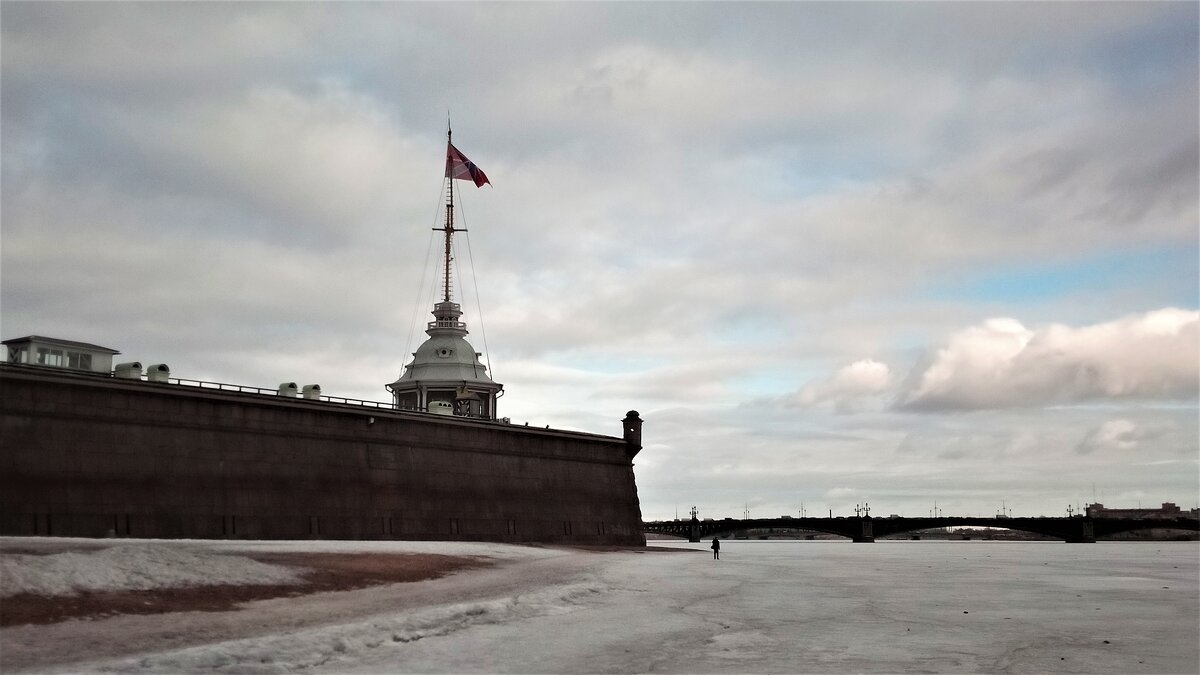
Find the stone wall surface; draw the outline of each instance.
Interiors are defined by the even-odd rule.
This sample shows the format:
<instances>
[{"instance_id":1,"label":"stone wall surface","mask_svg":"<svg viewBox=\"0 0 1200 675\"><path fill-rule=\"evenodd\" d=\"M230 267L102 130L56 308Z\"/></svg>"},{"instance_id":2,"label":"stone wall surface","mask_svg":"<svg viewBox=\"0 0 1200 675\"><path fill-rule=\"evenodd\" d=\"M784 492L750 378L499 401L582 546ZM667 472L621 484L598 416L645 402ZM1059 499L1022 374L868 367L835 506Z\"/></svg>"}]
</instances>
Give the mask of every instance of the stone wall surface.
<instances>
[{"instance_id":1,"label":"stone wall surface","mask_svg":"<svg viewBox=\"0 0 1200 675\"><path fill-rule=\"evenodd\" d=\"M336 403L52 371L46 368L0 367L0 535L23 535L286 539L305 538L527 541L584 544L644 545L632 462L637 449L619 438Z\"/></svg>"}]
</instances>

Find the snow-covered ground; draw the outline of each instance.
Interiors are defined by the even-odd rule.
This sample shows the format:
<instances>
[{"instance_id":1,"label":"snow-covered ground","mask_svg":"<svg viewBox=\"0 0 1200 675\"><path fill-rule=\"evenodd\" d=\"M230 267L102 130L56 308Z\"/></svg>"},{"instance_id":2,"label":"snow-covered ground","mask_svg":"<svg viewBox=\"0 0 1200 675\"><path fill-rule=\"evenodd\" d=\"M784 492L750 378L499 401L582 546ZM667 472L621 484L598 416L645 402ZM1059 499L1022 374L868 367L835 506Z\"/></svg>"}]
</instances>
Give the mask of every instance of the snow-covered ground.
<instances>
[{"instance_id":1,"label":"snow-covered ground","mask_svg":"<svg viewBox=\"0 0 1200 675\"><path fill-rule=\"evenodd\" d=\"M259 552L416 552L489 557L499 564L430 581L252 602L235 612L124 616L0 630L0 666L4 671L229 672L800 672L1031 672L1200 673L1200 548L1195 543L923 542L724 542L721 561L713 561L704 544L665 544L699 552L596 552L489 544L396 542L190 542L91 542L98 552L70 558L43 557L58 575L71 575L72 565L113 565L126 571L91 574L125 589L130 581L175 585L193 563L211 577L264 572L245 554ZM62 540L4 539L2 550L40 540L59 547ZM144 574L134 574L117 550L142 560ZM63 589L72 585L42 581L44 589Z\"/></svg>"},{"instance_id":2,"label":"snow-covered ground","mask_svg":"<svg viewBox=\"0 0 1200 675\"><path fill-rule=\"evenodd\" d=\"M290 568L262 563L242 555L214 553L201 547L191 547L162 543L128 543L94 550L56 552L44 555L18 554L0 556L0 598L25 593L56 596L75 595L83 591L142 590L224 584L296 584L301 581L299 573Z\"/></svg>"}]
</instances>

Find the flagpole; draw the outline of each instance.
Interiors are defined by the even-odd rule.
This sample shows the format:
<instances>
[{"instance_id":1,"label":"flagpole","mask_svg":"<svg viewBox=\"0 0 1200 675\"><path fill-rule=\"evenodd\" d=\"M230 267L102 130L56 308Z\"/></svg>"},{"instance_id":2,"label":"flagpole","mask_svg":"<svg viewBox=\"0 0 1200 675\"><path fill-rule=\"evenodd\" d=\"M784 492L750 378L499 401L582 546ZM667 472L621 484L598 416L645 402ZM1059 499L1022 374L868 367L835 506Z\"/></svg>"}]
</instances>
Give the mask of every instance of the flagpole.
<instances>
[{"instance_id":1,"label":"flagpole","mask_svg":"<svg viewBox=\"0 0 1200 675\"><path fill-rule=\"evenodd\" d=\"M447 195L445 225L442 229L445 234L444 262L445 268L443 287L443 302L449 303L451 299L450 264L453 256L452 245L452 234L461 230L454 228L454 190L455 180L460 178L469 179L478 187L485 183L490 184L485 174L452 145L452 130L448 115L447 126L447 148L446 163Z\"/></svg>"},{"instance_id":2,"label":"flagpole","mask_svg":"<svg viewBox=\"0 0 1200 675\"><path fill-rule=\"evenodd\" d=\"M444 252L444 302L450 302L451 295L450 282L450 267L452 248L451 238L454 231L453 222L453 213L454 205L453 194L454 178L448 169L447 174L447 203L446 208ZM449 169L450 150L452 146L452 131L448 115L447 126L447 165Z\"/></svg>"}]
</instances>

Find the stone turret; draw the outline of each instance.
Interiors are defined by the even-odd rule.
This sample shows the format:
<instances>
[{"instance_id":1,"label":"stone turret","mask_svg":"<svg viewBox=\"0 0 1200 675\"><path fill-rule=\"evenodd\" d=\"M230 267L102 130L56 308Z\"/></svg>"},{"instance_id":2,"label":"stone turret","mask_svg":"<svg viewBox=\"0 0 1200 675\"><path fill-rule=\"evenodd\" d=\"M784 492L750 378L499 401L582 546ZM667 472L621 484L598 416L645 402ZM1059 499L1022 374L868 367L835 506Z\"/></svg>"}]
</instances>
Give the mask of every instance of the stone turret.
<instances>
[{"instance_id":1,"label":"stone turret","mask_svg":"<svg viewBox=\"0 0 1200 675\"><path fill-rule=\"evenodd\" d=\"M623 437L626 443L627 453L631 459L636 456L642 448L642 427L643 421L640 417L638 411L629 411L623 421Z\"/></svg>"}]
</instances>

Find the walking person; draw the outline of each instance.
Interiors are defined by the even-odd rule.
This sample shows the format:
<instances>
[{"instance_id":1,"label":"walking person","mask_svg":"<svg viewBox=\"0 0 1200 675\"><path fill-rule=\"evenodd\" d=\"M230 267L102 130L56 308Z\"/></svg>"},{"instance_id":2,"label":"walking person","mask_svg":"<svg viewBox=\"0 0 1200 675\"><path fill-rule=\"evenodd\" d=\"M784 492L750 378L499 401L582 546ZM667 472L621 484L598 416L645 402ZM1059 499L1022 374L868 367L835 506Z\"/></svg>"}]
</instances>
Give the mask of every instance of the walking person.
<instances>
[{"instance_id":1,"label":"walking person","mask_svg":"<svg viewBox=\"0 0 1200 675\"><path fill-rule=\"evenodd\" d=\"M718 539L714 537L711 547L713 551L714 555L714 560L719 560L720 547L720 543Z\"/></svg>"}]
</instances>

